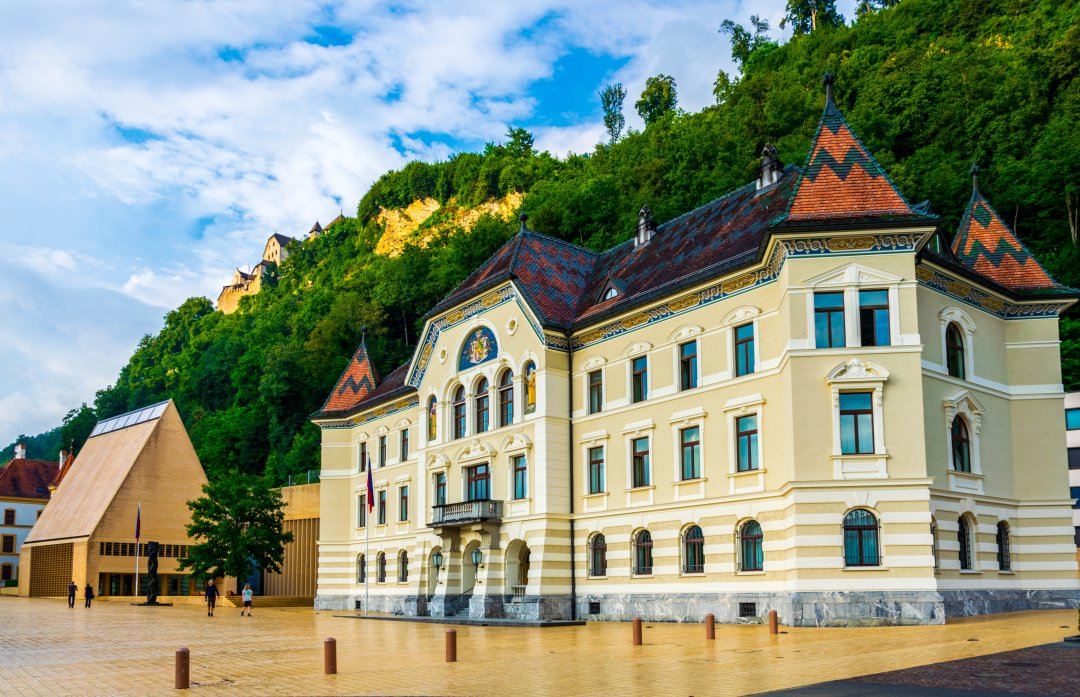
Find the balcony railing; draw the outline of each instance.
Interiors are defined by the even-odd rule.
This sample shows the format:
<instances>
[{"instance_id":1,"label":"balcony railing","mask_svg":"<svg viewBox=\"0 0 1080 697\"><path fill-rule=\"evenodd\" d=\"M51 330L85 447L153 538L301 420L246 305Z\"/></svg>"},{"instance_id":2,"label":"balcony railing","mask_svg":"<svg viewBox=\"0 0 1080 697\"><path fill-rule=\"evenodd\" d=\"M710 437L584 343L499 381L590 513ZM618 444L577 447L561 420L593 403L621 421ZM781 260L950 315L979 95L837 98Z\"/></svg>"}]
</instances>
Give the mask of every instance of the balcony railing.
<instances>
[{"instance_id":1,"label":"balcony railing","mask_svg":"<svg viewBox=\"0 0 1080 697\"><path fill-rule=\"evenodd\" d=\"M433 517L429 527L442 527L463 525L472 523L495 522L500 522L503 514L503 500L478 500L449 504L437 505L432 508Z\"/></svg>"}]
</instances>

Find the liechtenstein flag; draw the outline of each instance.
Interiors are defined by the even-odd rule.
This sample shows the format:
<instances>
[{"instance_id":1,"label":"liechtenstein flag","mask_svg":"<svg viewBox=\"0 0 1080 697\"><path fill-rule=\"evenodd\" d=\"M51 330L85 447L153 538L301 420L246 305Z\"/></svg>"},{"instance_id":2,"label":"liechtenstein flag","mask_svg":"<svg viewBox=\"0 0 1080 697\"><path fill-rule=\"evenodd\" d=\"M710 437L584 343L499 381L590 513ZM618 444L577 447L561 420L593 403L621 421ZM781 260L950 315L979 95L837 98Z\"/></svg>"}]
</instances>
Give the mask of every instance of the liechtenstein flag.
<instances>
[{"instance_id":1,"label":"liechtenstein flag","mask_svg":"<svg viewBox=\"0 0 1080 697\"><path fill-rule=\"evenodd\" d=\"M141 502L139 502L137 512L137 516L135 534L135 539L138 544L140 536L141 520Z\"/></svg>"},{"instance_id":2,"label":"liechtenstein flag","mask_svg":"<svg viewBox=\"0 0 1080 697\"><path fill-rule=\"evenodd\" d=\"M367 501L369 512L370 513L374 507L374 496L372 474L372 469L369 456L369 460L367 470Z\"/></svg>"}]
</instances>

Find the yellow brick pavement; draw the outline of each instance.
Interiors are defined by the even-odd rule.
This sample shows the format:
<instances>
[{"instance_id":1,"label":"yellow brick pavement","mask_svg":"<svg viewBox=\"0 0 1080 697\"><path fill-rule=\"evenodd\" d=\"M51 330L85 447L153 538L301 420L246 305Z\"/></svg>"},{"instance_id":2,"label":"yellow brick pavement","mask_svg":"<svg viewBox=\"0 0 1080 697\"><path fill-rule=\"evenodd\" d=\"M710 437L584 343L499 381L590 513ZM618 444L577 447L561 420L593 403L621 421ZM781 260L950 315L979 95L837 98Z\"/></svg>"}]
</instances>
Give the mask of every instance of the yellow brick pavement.
<instances>
[{"instance_id":1,"label":"yellow brick pavement","mask_svg":"<svg viewBox=\"0 0 1080 697\"><path fill-rule=\"evenodd\" d=\"M1068 631L1058 627L1076 622L1074 611L1030 612L955 620L944 626L846 629L781 628L787 633L771 638L766 627L717 625L716 641L705 641L703 625L646 624L644 646L632 647L630 625L596 623L581 627L550 628L458 627L459 663L443 662L445 625L357 620L305 609L257 609L252 618L240 618L238 609L220 608L212 619L199 607L143 608L97 601L92 609L67 609L65 601L0 597L0 695L172 695L174 650L183 645L191 650L192 695L694 695L737 695L846 678L1059 641ZM337 638L339 675L322 675L323 638Z\"/></svg>"}]
</instances>

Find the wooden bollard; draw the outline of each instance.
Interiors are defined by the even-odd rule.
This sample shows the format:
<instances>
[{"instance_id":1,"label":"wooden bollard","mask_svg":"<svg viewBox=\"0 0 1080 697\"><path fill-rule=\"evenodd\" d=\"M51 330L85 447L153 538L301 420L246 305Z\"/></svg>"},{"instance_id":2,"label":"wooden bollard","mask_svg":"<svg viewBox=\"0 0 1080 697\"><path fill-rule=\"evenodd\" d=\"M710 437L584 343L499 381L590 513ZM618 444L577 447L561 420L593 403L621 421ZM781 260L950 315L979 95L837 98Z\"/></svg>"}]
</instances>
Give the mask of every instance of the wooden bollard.
<instances>
[{"instance_id":1,"label":"wooden bollard","mask_svg":"<svg viewBox=\"0 0 1080 697\"><path fill-rule=\"evenodd\" d=\"M176 650L175 657L175 681L174 685L175 689L188 689L190 681L190 654L189 649L185 647L181 647Z\"/></svg>"},{"instance_id":2,"label":"wooden bollard","mask_svg":"<svg viewBox=\"0 0 1080 697\"><path fill-rule=\"evenodd\" d=\"M638 646L642 645L642 620L639 618L634 618L632 622L633 630L633 645Z\"/></svg>"},{"instance_id":3,"label":"wooden bollard","mask_svg":"<svg viewBox=\"0 0 1080 697\"><path fill-rule=\"evenodd\" d=\"M331 637L324 640L324 674L329 675L333 675L337 673L337 662L336 639Z\"/></svg>"},{"instance_id":4,"label":"wooden bollard","mask_svg":"<svg viewBox=\"0 0 1080 697\"><path fill-rule=\"evenodd\" d=\"M448 629L445 634L445 662L457 662L457 634L455 629Z\"/></svg>"},{"instance_id":5,"label":"wooden bollard","mask_svg":"<svg viewBox=\"0 0 1080 697\"><path fill-rule=\"evenodd\" d=\"M705 619L706 637L707 640L715 640L715 617L713 613L707 614Z\"/></svg>"},{"instance_id":6,"label":"wooden bollard","mask_svg":"<svg viewBox=\"0 0 1080 697\"><path fill-rule=\"evenodd\" d=\"M771 635L778 635L778 614L776 610L769 610L769 630Z\"/></svg>"}]
</instances>

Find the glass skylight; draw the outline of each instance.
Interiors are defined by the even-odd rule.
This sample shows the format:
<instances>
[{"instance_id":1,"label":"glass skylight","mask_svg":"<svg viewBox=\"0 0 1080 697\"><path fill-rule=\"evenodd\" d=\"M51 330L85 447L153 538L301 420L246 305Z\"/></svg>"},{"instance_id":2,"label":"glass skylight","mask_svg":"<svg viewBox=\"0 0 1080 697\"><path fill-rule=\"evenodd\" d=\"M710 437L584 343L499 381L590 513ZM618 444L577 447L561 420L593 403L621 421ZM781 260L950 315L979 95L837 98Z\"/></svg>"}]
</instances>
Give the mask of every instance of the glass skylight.
<instances>
[{"instance_id":1,"label":"glass skylight","mask_svg":"<svg viewBox=\"0 0 1080 697\"><path fill-rule=\"evenodd\" d=\"M91 438L102 435L128 427L158 419L163 413L169 402L168 400L145 407L99 421L89 436Z\"/></svg>"}]
</instances>

